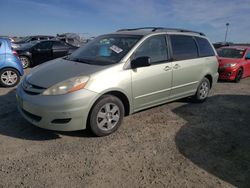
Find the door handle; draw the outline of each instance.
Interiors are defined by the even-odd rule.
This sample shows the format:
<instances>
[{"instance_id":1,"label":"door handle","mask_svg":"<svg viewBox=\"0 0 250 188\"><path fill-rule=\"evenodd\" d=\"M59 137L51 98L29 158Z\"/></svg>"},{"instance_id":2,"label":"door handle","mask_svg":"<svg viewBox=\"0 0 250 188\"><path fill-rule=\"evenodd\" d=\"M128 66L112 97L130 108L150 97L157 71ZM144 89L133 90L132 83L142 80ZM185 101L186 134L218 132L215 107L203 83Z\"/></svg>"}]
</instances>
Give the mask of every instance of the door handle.
<instances>
[{"instance_id":1,"label":"door handle","mask_svg":"<svg viewBox=\"0 0 250 188\"><path fill-rule=\"evenodd\" d=\"M166 66L164 69L164 71L168 71L172 69L171 68L170 66Z\"/></svg>"},{"instance_id":2,"label":"door handle","mask_svg":"<svg viewBox=\"0 0 250 188\"><path fill-rule=\"evenodd\" d=\"M173 68L174 69L179 69L181 66L179 64L175 64Z\"/></svg>"}]
</instances>

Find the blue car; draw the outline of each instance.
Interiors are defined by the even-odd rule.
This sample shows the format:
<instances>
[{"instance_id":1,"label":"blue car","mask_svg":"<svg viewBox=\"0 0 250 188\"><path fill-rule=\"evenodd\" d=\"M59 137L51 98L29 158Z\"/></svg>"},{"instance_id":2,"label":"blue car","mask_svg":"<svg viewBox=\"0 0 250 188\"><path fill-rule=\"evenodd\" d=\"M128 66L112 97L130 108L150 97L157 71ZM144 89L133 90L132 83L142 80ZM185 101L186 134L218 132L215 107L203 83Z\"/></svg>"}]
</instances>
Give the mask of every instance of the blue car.
<instances>
[{"instance_id":1,"label":"blue car","mask_svg":"<svg viewBox=\"0 0 250 188\"><path fill-rule=\"evenodd\" d=\"M0 82L1 86L6 87L12 87L18 84L20 80L20 77L24 74L21 61L19 59L15 51L12 50L10 41L9 40L9 39L4 38L0 38Z\"/></svg>"}]
</instances>

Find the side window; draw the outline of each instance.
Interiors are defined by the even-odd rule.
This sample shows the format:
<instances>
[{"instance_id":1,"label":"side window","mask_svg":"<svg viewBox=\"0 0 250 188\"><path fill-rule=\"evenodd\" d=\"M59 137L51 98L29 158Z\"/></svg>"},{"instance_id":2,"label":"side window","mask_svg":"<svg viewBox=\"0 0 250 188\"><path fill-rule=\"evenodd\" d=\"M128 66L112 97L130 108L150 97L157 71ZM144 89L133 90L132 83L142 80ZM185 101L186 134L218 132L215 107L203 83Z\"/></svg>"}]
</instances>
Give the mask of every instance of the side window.
<instances>
[{"instance_id":1,"label":"side window","mask_svg":"<svg viewBox=\"0 0 250 188\"><path fill-rule=\"evenodd\" d=\"M195 41L192 36L178 35L170 35L171 42L172 46L173 56L174 60L182 60L196 58L198 57L198 49Z\"/></svg>"},{"instance_id":2,"label":"side window","mask_svg":"<svg viewBox=\"0 0 250 188\"><path fill-rule=\"evenodd\" d=\"M198 37L195 37L196 40L199 47L199 55L200 57L213 56L215 55L214 51L207 39Z\"/></svg>"},{"instance_id":3,"label":"side window","mask_svg":"<svg viewBox=\"0 0 250 188\"><path fill-rule=\"evenodd\" d=\"M31 41L35 41L40 39L38 38L31 38L30 42Z\"/></svg>"},{"instance_id":4,"label":"side window","mask_svg":"<svg viewBox=\"0 0 250 188\"><path fill-rule=\"evenodd\" d=\"M52 45L52 43L48 41L44 42L42 42L38 44L36 48L39 49L44 50L51 49Z\"/></svg>"},{"instance_id":5,"label":"side window","mask_svg":"<svg viewBox=\"0 0 250 188\"><path fill-rule=\"evenodd\" d=\"M56 48L56 49L60 48L64 48L68 46L64 43L60 41L54 41L53 44L53 49Z\"/></svg>"},{"instance_id":6,"label":"side window","mask_svg":"<svg viewBox=\"0 0 250 188\"><path fill-rule=\"evenodd\" d=\"M152 64L155 63L165 61L168 59L168 53L167 48L166 39L165 35L157 35L159 36L155 36L151 37L145 41L143 43L136 51L134 54L134 59L139 57L146 56L150 57L151 62Z\"/></svg>"},{"instance_id":7,"label":"side window","mask_svg":"<svg viewBox=\"0 0 250 188\"><path fill-rule=\"evenodd\" d=\"M47 40L47 37L40 37L39 40Z\"/></svg>"}]
</instances>

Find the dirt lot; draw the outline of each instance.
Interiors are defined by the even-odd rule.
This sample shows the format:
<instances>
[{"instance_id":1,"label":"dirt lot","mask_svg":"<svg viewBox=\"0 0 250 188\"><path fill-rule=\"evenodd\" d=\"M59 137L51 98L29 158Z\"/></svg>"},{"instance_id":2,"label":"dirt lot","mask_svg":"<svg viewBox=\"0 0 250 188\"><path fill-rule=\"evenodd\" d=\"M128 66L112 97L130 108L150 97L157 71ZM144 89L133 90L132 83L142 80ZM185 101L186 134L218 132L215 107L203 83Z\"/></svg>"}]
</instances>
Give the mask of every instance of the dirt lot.
<instances>
[{"instance_id":1,"label":"dirt lot","mask_svg":"<svg viewBox=\"0 0 250 188\"><path fill-rule=\"evenodd\" d=\"M194 104L187 100L183 100L171 103L141 112L126 118L117 133L101 138L94 137L87 131L82 131L67 133L61 133L39 129L31 125L20 116L16 109L15 90L0 88L0 119L0 187L136 187L250 187L250 77L238 84L232 83L218 83L214 88L208 100L202 104Z\"/></svg>"}]
</instances>

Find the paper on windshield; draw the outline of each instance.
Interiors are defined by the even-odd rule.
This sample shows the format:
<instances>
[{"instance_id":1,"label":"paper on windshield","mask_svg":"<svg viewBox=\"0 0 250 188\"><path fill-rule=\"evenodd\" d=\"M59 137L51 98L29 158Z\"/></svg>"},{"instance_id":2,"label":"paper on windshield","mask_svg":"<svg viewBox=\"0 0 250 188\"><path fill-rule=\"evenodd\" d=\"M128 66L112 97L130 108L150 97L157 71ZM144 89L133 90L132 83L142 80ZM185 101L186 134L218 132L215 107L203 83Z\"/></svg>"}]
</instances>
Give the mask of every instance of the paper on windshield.
<instances>
[{"instance_id":1,"label":"paper on windshield","mask_svg":"<svg viewBox=\"0 0 250 188\"><path fill-rule=\"evenodd\" d=\"M112 45L110 48L110 49L118 54L122 52L124 50L115 45Z\"/></svg>"}]
</instances>

